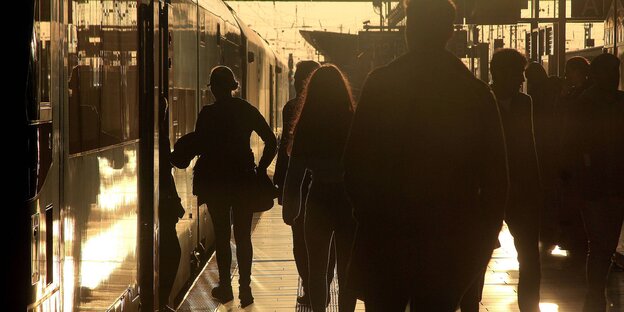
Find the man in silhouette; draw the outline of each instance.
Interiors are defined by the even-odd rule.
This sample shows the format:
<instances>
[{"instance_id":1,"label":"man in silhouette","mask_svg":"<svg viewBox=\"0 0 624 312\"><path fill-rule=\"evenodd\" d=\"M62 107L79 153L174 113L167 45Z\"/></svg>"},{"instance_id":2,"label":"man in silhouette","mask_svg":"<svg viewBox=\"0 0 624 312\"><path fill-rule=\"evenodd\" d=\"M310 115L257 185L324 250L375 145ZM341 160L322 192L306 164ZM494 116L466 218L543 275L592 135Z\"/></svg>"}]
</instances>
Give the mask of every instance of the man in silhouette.
<instances>
[{"instance_id":1,"label":"man in silhouette","mask_svg":"<svg viewBox=\"0 0 624 312\"><path fill-rule=\"evenodd\" d=\"M544 199L544 203L541 210L540 242L544 251L551 251L557 243L556 236L558 228L557 214L560 203L558 176L557 154L560 149L557 144L561 121L558 117L558 98L561 92L562 80L555 76L548 76L543 66L536 62L530 62L525 70L525 74L527 82L527 94L531 96L533 102L535 134L536 145L539 157Z\"/></svg>"},{"instance_id":2,"label":"man in silhouette","mask_svg":"<svg viewBox=\"0 0 624 312\"><path fill-rule=\"evenodd\" d=\"M493 54L490 67L493 82L492 87L498 101L504 126L508 152L510 184L509 199L505 214L505 220L514 239L514 244L518 254L519 270L518 295L518 304L521 311L539 311L539 296L541 271L539 247L540 229L540 211L543 204L539 165L534 130L533 115L534 111L531 97L519 91L525 79L524 70L527 64L526 58L515 49L500 49Z\"/></svg>"},{"instance_id":3,"label":"man in silhouette","mask_svg":"<svg viewBox=\"0 0 624 312\"><path fill-rule=\"evenodd\" d=\"M617 247L624 218L624 92L618 90L620 79L620 61L616 56L609 54L602 54L592 61L590 69L590 78L593 83L580 97L570 116L571 144L575 170L578 174L579 189L585 204L583 208L583 219L589 242L589 251L587 259L587 288L583 312L599 312L606 311L605 288L612 258Z\"/></svg>"},{"instance_id":4,"label":"man in silhouette","mask_svg":"<svg viewBox=\"0 0 624 312\"><path fill-rule=\"evenodd\" d=\"M587 239L582 218L582 211L583 201L578 188L578 178L572 170L573 166L569 166L570 161L574 162L573 157L568 151L567 145L572 139L569 125L570 121L570 116L578 102L580 95L589 87L590 83L588 78L590 66L589 62L586 58L578 56L570 58L566 63L565 70L565 78L561 94L558 100L557 110L561 128L556 146L559 150L558 161L558 173L561 186L561 205L559 215L559 221L561 232L559 242L561 248L568 251L568 258L571 263L584 263L587 255Z\"/></svg>"},{"instance_id":5,"label":"man in silhouette","mask_svg":"<svg viewBox=\"0 0 624 312\"><path fill-rule=\"evenodd\" d=\"M284 105L282 113L283 124L282 133L279 144L276 168L273 181L280 191L278 198L278 202L282 204L284 186L286 173L289 168L289 151L293 138L293 125L300 109L301 99L309 76L321 65L317 62L312 60L305 60L297 63L294 78L294 85L296 92L296 97L290 100ZM309 305L310 301L308 293L308 265L307 250L304 235L304 216L300 213L300 209L304 204L306 199L308 186L310 182L310 176L305 174L305 168L298 168L293 170L301 169L298 175L300 184L293 188L297 190L297 194L286 194L286 196L297 196L301 204L295 209L288 209L293 207L284 206L283 211L283 219L285 223L291 226L293 237L293 252L298 272L302 282L303 290L303 295L297 298L297 303L305 305ZM328 285L333 279L333 275L335 263L335 251L333 247L331 251L329 274L328 275Z\"/></svg>"},{"instance_id":6,"label":"man in silhouette","mask_svg":"<svg viewBox=\"0 0 624 312\"><path fill-rule=\"evenodd\" d=\"M488 86L474 77L461 61L444 48L452 33L456 7L449 0L411 0L406 7L407 24L406 33L409 52L391 63L370 73L365 84L356 111L344 157L346 171L345 182L358 224L351 262L350 285L364 299L367 311L404 311L408 301L414 311L455 311L463 294L488 261L502 223L507 181L505 143L496 102Z\"/></svg>"},{"instance_id":7,"label":"man in silhouette","mask_svg":"<svg viewBox=\"0 0 624 312\"><path fill-rule=\"evenodd\" d=\"M303 90L306 82L312 72L321 66L318 62L311 60L305 60L297 63L294 78L294 85L296 93L296 97L288 101L284 106L282 112L283 125L281 138L280 138L275 172L273 181L280 191L278 199L281 205L282 200L284 183L285 178L288 167L289 155L289 148L292 142L293 134L293 126L295 117L300 103ZM286 223L290 223L286 219L293 219L296 215L292 216L287 214L285 218Z\"/></svg>"}]
</instances>

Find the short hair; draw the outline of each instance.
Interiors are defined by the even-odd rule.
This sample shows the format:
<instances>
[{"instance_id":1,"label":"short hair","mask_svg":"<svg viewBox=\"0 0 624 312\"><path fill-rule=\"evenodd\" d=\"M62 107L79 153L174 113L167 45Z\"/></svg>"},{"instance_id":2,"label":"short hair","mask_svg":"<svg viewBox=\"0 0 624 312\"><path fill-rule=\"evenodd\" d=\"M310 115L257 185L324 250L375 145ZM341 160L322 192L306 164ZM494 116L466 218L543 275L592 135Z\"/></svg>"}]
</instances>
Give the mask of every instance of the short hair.
<instances>
[{"instance_id":1,"label":"short hair","mask_svg":"<svg viewBox=\"0 0 624 312\"><path fill-rule=\"evenodd\" d=\"M619 68L620 64L620 61L618 57L612 54L607 53L603 53L592 60L590 67L590 71L589 69L590 74L594 75L609 69Z\"/></svg>"},{"instance_id":2,"label":"short hair","mask_svg":"<svg viewBox=\"0 0 624 312\"><path fill-rule=\"evenodd\" d=\"M451 37L453 32L453 25L456 15L456 6L452 0L404 0L404 4L407 21L406 36L408 43L408 47L412 49L420 45L432 45L444 48L446 44Z\"/></svg>"},{"instance_id":3,"label":"short hair","mask_svg":"<svg viewBox=\"0 0 624 312\"><path fill-rule=\"evenodd\" d=\"M493 55L490 64L490 70L493 77L498 73L510 70L519 70L523 71L527 64L527 60L525 56L515 49L506 48L496 50Z\"/></svg>"},{"instance_id":4,"label":"short hair","mask_svg":"<svg viewBox=\"0 0 624 312\"><path fill-rule=\"evenodd\" d=\"M589 73L590 64L588 60L584 57L578 56L577 56L570 58L566 63L565 67L568 69L582 73L586 77Z\"/></svg>"},{"instance_id":5,"label":"short hair","mask_svg":"<svg viewBox=\"0 0 624 312\"><path fill-rule=\"evenodd\" d=\"M216 86L214 87L229 89L231 92L237 89L239 85L237 80L235 78L234 74L230 68L226 66L221 65L214 67L211 71L209 81L209 86Z\"/></svg>"},{"instance_id":6,"label":"short hair","mask_svg":"<svg viewBox=\"0 0 624 312\"><path fill-rule=\"evenodd\" d=\"M298 92L302 91L303 87L305 86L305 82L315 70L321 66L318 62L311 60L304 60L297 63L295 72L294 77L294 82L295 90Z\"/></svg>"},{"instance_id":7,"label":"short hair","mask_svg":"<svg viewBox=\"0 0 624 312\"><path fill-rule=\"evenodd\" d=\"M542 65L540 63L536 62L530 62L526 67L525 71L525 75L528 81L533 82L533 81L538 82L548 79L548 75L546 71Z\"/></svg>"}]
</instances>

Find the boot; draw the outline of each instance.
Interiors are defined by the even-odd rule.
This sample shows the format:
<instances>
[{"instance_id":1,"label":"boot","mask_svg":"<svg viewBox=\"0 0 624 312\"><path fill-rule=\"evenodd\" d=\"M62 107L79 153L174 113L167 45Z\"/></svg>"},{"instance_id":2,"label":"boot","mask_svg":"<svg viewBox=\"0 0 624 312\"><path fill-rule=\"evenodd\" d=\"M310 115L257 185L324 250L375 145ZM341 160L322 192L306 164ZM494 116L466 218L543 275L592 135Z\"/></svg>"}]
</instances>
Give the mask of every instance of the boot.
<instances>
[{"instance_id":1,"label":"boot","mask_svg":"<svg viewBox=\"0 0 624 312\"><path fill-rule=\"evenodd\" d=\"M308 294L306 293L308 292L303 292L305 293L301 296L298 296L297 299L297 303L301 305L309 306L310 304L310 299Z\"/></svg>"},{"instance_id":2,"label":"boot","mask_svg":"<svg viewBox=\"0 0 624 312\"><path fill-rule=\"evenodd\" d=\"M254 298L252 294L250 286L240 286L239 289L239 297L241 305L241 308L244 308L254 303Z\"/></svg>"},{"instance_id":3,"label":"boot","mask_svg":"<svg viewBox=\"0 0 624 312\"><path fill-rule=\"evenodd\" d=\"M233 294L232 287L229 285L220 285L214 288L213 288L211 293L214 298L221 303L226 303L232 300L233 300Z\"/></svg>"}]
</instances>

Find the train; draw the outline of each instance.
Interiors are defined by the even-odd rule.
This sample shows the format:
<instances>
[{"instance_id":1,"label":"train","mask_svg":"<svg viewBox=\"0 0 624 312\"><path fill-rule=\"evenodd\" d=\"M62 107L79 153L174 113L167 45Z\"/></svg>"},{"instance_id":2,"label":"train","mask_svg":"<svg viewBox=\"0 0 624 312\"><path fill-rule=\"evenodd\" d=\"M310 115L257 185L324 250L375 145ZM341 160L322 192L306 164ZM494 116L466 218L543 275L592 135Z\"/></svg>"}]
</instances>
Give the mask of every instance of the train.
<instances>
[{"instance_id":1,"label":"train","mask_svg":"<svg viewBox=\"0 0 624 312\"><path fill-rule=\"evenodd\" d=\"M222 0L34 0L34 18L25 109L28 120L28 209L30 216L30 282L28 311L154 311L165 303L159 302L158 293L161 259L168 256L160 253L161 170L171 170L185 214L175 226L182 253L168 305L178 304L213 252L214 235L207 206L198 206L192 191L192 164L186 169L171 169L159 156L169 152L177 139L193 130L199 110L214 100L207 86L211 67L225 65L231 68L241 84L235 95L246 99L260 111L277 135L281 130L281 109L290 96L291 72L286 62ZM255 156L261 155L262 143L255 134L250 141Z\"/></svg>"}]
</instances>

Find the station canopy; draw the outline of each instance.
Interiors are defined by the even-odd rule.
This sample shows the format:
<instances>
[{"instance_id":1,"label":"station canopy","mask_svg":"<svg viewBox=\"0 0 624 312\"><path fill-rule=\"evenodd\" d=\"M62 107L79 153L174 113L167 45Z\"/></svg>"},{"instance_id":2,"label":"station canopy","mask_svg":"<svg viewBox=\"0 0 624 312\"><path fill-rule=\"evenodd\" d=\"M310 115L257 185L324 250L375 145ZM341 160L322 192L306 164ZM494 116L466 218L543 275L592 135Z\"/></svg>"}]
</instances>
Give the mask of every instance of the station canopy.
<instances>
[{"instance_id":1,"label":"station canopy","mask_svg":"<svg viewBox=\"0 0 624 312\"><path fill-rule=\"evenodd\" d=\"M529 0L453 0L457 8L457 15L456 24L494 25L515 24L521 21L521 10L525 9L529 9ZM565 2L570 1L571 7L570 17L574 20L585 21L599 21L605 19L613 5L613 0L563 0ZM393 8L388 17L391 25L395 25L405 17L401 4L403 0L308 0L304 2L371 2L375 5L379 6L383 3L400 3ZM230 1L258 1L285 2L302 1L300 0L227 0ZM624 11L624 0L615 0L619 2L619 8ZM423 0L407 0L416 5Z\"/></svg>"},{"instance_id":2,"label":"station canopy","mask_svg":"<svg viewBox=\"0 0 624 312\"><path fill-rule=\"evenodd\" d=\"M460 24L464 22L471 24L491 25L498 24L512 24L517 23L520 18L520 10L528 7L528 0L454 0L457 7L457 18L456 23ZM308 0L307 3L314 2L370 2L380 5L383 1L384 3L393 2L399 2L403 0ZM301 1L299 0L230 0L233 1L261 1L284 2ZM413 4L418 5L419 0L408 0Z\"/></svg>"}]
</instances>

